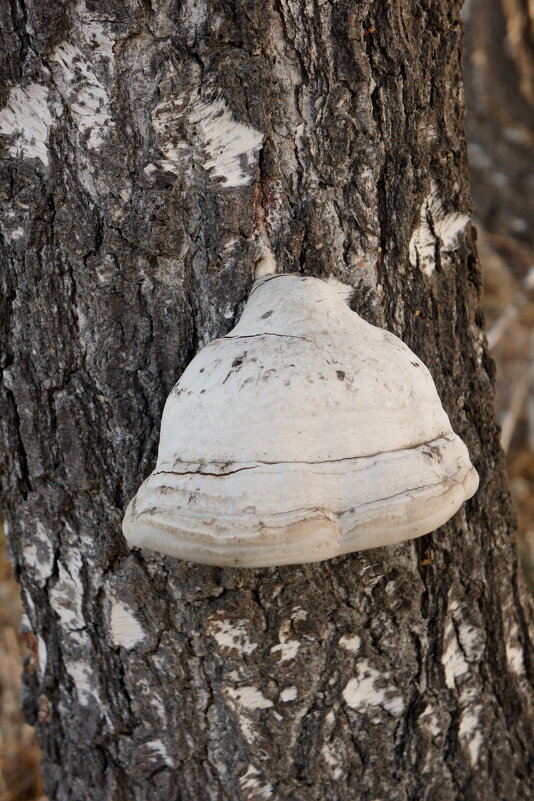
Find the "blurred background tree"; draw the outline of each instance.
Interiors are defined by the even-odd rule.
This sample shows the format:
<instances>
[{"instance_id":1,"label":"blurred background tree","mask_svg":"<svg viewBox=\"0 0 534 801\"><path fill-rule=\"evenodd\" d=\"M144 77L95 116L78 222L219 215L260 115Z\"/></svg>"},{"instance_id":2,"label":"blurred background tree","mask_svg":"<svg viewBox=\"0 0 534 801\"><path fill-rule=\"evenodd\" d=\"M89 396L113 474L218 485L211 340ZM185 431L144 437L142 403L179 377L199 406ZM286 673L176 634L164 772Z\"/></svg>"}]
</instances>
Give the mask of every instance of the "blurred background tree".
<instances>
[{"instance_id":1,"label":"blurred background tree","mask_svg":"<svg viewBox=\"0 0 534 801\"><path fill-rule=\"evenodd\" d=\"M518 538L530 586L534 592L534 168L534 5L520 0L468 0L464 7L465 31L465 84L467 108L466 122L471 186L479 235L478 244L484 279L484 299L489 345L497 366L495 411L502 426L502 443L507 455L508 469L518 517Z\"/></svg>"}]
</instances>

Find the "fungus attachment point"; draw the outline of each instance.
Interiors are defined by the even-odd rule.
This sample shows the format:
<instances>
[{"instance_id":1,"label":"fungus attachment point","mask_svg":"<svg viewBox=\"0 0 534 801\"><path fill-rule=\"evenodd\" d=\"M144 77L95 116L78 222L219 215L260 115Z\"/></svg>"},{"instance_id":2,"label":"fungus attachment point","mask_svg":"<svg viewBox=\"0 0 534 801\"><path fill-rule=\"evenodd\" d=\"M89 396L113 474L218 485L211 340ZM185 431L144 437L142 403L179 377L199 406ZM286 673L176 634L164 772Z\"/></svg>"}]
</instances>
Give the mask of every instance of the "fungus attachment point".
<instances>
[{"instance_id":1,"label":"fungus attachment point","mask_svg":"<svg viewBox=\"0 0 534 801\"><path fill-rule=\"evenodd\" d=\"M466 447L451 428L429 372L414 353L395 336L362 320L325 281L291 274L277 274L257 280L238 324L229 334L199 351L168 398L163 415L157 466L128 507L122 528L129 543L195 562L223 566L258 567L320 561L346 553L400 542L426 534L446 522L477 489L479 476L471 465Z\"/></svg>"},{"instance_id":2,"label":"fungus attachment point","mask_svg":"<svg viewBox=\"0 0 534 801\"><path fill-rule=\"evenodd\" d=\"M259 243L261 254L260 258L256 261L254 278L257 280L266 276L276 274L277 268L276 258L271 247L270 242L265 223L265 213L261 205L257 210L256 220L257 228L257 235L259 239Z\"/></svg>"}]
</instances>

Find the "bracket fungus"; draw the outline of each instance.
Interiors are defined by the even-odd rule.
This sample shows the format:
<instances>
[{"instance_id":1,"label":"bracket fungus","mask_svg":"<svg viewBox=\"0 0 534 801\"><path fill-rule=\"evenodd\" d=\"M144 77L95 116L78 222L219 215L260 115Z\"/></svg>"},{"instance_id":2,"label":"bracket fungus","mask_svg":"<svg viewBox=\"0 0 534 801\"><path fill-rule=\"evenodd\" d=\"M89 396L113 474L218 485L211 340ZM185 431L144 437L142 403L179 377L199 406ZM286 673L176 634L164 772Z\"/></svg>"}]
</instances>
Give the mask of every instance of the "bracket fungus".
<instances>
[{"instance_id":1,"label":"bracket fungus","mask_svg":"<svg viewBox=\"0 0 534 801\"><path fill-rule=\"evenodd\" d=\"M397 543L426 534L446 522L477 489L478 477L464 444L452 430L429 371L415 354L396 336L361 319L324 280L293 274L277 274L256 280L240 320L231 333L206 345L190 363L167 400L162 420L157 466L128 506L123 526L129 545L151 549L192 562L224 566L258 567L322 561L346 553Z\"/></svg>"}]
</instances>

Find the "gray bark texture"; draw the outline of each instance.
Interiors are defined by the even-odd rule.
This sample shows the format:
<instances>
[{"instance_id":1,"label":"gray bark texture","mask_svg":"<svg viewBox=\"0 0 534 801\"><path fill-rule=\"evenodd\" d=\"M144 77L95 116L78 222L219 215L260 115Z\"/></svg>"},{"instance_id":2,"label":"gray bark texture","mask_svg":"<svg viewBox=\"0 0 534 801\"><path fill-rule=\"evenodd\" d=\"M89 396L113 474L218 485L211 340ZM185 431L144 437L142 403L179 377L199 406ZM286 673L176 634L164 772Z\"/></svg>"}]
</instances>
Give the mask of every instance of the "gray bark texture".
<instances>
[{"instance_id":1,"label":"gray bark texture","mask_svg":"<svg viewBox=\"0 0 534 801\"><path fill-rule=\"evenodd\" d=\"M54 801L409 801L526 801L532 793L532 607L517 569L511 510L492 406L492 375L479 308L480 282L470 211L463 119L461 5L453 0L331 0L120 0L5 0L1 5L2 268L1 355L2 501L16 573L21 585L32 653L25 670L27 716L37 725L49 798ZM481 479L480 489L447 526L420 540L311 565L251 570L209 568L126 547L120 528L125 506L155 463L160 415L166 396L200 346L230 329L243 307L260 253L257 226L263 217L281 270L335 278L353 287L352 309L398 335L428 364L455 430L464 438Z\"/></svg>"}]
</instances>

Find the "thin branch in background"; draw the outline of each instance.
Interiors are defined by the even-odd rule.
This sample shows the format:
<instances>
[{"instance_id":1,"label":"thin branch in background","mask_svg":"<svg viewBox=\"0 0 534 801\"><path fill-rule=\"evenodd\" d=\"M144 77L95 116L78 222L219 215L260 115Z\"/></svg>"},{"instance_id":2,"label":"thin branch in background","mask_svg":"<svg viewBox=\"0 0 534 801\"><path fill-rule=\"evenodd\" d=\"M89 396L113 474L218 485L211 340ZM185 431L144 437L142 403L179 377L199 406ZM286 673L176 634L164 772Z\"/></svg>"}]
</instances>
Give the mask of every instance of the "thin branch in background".
<instances>
[{"instance_id":1,"label":"thin branch in background","mask_svg":"<svg viewBox=\"0 0 534 801\"><path fill-rule=\"evenodd\" d=\"M487 331L487 339L490 350L494 350L503 337L517 318L521 307L526 302L523 293L519 293L516 302L506 307L501 314L493 324Z\"/></svg>"},{"instance_id":2,"label":"thin branch in background","mask_svg":"<svg viewBox=\"0 0 534 801\"><path fill-rule=\"evenodd\" d=\"M517 423L525 404L530 389L534 382L534 363L530 360L520 380L514 390L509 408L505 412L502 417L502 421L501 444L505 452L508 452Z\"/></svg>"}]
</instances>

